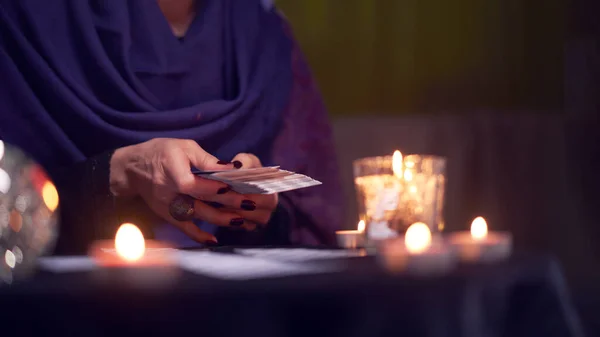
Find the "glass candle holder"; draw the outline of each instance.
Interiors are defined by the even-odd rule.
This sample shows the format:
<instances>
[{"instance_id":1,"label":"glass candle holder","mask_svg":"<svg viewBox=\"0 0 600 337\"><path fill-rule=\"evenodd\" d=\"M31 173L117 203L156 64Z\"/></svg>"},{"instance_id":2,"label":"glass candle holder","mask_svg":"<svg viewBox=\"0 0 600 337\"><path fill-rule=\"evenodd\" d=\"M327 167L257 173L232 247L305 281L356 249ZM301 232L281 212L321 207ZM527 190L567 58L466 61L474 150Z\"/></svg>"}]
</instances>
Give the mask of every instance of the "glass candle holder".
<instances>
[{"instance_id":1,"label":"glass candle holder","mask_svg":"<svg viewBox=\"0 0 600 337\"><path fill-rule=\"evenodd\" d=\"M422 222L428 225L432 233L440 232L444 229L443 212L446 160L442 157L426 155L409 155L404 158L403 165L403 184L404 188L400 198L398 210L395 218L403 230L415 222Z\"/></svg>"},{"instance_id":2,"label":"glass candle holder","mask_svg":"<svg viewBox=\"0 0 600 337\"><path fill-rule=\"evenodd\" d=\"M391 237L396 236L397 232L396 227L397 212L401 198L401 194L403 190L401 169L394 173L393 162L393 156L380 156L359 159L354 161L353 165L355 186L357 194L357 203L360 219L365 221L365 234L367 240L384 239Z\"/></svg>"},{"instance_id":3,"label":"glass candle holder","mask_svg":"<svg viewBox=\"0 0 600 337\"><path fill-rule=\"evenodd\" d=\"M384 156L364 158L355 160L353 164L355 186L357 193L357 201L360 220L365 220L365 234L367 242L391 238L403 233L412 223L421 222L427 224L433 234L442 231L444 226L443 211L446 160L441 157L425 155L408 155L402 161L402 156L398 152L398 156Z\"/></svg>"}]
</instances>

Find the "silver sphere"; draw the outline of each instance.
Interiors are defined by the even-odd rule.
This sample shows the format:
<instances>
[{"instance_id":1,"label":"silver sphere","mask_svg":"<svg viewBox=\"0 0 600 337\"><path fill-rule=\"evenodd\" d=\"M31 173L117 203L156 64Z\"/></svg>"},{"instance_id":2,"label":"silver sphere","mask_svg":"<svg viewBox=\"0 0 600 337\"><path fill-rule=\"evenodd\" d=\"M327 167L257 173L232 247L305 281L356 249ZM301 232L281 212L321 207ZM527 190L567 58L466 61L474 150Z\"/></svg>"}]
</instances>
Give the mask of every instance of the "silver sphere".
<instances>
[{"instance_id":1,"label":"silver sphere","mask_svg":"<svg viewBox=\"0 0 600 337\"><path fill-rule=\"evenodd\" d=\"M4 142L0 141L0 284L11 284L13 280L28 276L34 270L37 258L53 249L58 233L58 211L59 197L56 188L42 167L21 150Z\"/></svg>"}]
</instances>

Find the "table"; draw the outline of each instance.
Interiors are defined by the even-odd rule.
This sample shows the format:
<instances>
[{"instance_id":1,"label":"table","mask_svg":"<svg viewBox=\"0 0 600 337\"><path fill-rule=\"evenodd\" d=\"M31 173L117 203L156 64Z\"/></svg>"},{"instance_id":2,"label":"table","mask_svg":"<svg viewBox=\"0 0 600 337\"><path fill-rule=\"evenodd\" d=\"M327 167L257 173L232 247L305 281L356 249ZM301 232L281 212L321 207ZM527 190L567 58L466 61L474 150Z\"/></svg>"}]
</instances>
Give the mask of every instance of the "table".
<instances>
[{"instance_id":1,"label":"table","mask_svg":"<svg viewBox=\"0 0 600 337\"><path fill-rule=\"evenodd\" d=\"M82 336L142 335L259 336L263 337L276 336L481 336L581 336L579 323L568 297L560 269L552 258L534 255L520 255L498 265L464 265L446 276L435 278L419 278L406 275L392 275L378 267L374 257L361 257L324 261L318 263L344 263L345 269L335 273L243 281L225 281L183 272L173 286L153 290L131 287L119 282L95 283L88 273L51 274L40 273L30 280L8 287L0 287L0 332L7 336L45 335Z\"/></svg>"}]
</instances>

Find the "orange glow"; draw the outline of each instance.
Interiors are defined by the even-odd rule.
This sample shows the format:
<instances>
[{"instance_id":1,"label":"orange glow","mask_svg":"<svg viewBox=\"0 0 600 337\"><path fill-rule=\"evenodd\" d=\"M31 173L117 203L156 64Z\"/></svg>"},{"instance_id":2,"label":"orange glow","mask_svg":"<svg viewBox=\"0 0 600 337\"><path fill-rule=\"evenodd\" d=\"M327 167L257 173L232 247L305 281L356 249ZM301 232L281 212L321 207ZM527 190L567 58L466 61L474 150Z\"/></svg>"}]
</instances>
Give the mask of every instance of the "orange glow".
<instances>
[{"instance_id":1,"label":"orange glow","mask_svg":"<svg viewBox=\"0 0 600 337\"><path fill-rule=\"evenodd\" d=\"M145 242L143 234L138 227L130 223L126 223L121 225L116 234L115 241L115 249L118 255L124 260L130 262L134 262L142 258L145 252Z\"/></svg>"},{"instance_id":2,"label":"orange glow","mask_svg":"<svg viewBox=\"0 0 600 337\"><path fill-rule=\"evenodd\" d=\"M403 161L403 157L400 151L396 150L393 154L392 159L392 167L394 175L399 178L402 178Z\"/></svg>"},{"instance_id":3,"label":"orange glow","mask_svg":"<svg viewBox=\"0 0 600 337\"><path fill-rule=\"evenodd\" d=\"M17 211L13 210L10 214L9 222L10 226L13 231L18 233L21 230L23 222L23 218L21 214Z\"/></svg>"},{"instance_id":4,"label":"orange glow","mask_svg":"<svg viewBox=\"0 0 600 337\"><path fill-rule=\"evenodd\" d=\"M43 186L42 189L42 197L45 204L50 211L53 212L56 210L59 204L59 197L58 192L56 188L50 181L46 181Z\"/></svg>"},{"instance_id":5,"label":"orange glow","mask_svg":"<svg viewBox=\"0 0 600 337\"><path fill-rule=\"evenodd\" d=\"M473 221L471 225L471 235L473 239L478 240L486 239L488 231L486 220L482 217L476 217Z\"/></svg>"},{"instance_id":6,"label":"orange glow","mask_svg":"<svg viewBox=\"0 0 600 337\"><path fill-rule=\"evenodd\" d=\"M364 231L366 227L365 221L364 220L360 220L357 226L357 231L361 232L365 232Z\"/></svg>"},{"instance_id":7,"label":"orange glow","mask_svg":"<svg viewBox=\"0 0 600 337\"><path fill-rule=\"evenodd\" d=\"M428 249L431 245L432 238L431 233L429 228L426 224L421 222L418 222L411 225L407 230L405 234L405 245L407 250L411 253L417 254L422 253Z\"/></svg>"}]
</instances>

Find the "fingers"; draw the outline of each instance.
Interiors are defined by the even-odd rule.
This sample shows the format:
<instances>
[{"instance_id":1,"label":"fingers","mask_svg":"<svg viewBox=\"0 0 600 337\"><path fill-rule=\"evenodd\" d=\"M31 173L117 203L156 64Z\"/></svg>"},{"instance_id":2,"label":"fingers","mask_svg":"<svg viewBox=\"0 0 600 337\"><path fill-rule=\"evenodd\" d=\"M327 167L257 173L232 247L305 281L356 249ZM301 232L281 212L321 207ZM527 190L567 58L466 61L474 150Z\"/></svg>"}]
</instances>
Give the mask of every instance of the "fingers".
<instances>
[{"instance_id":1,"label":"fingers","mask_svg":"<svg viewBox=\"0 0 600 337\"><path fill-rule=\"evenodd\" d=\"M195 216L197 218L218 226L242 227L245 222L245 218L239 214L229 211L225 209L218 209L199 200L196 200L194 204Z\"/></svg>"},{"instance_id":2,"label":"fingers","mask_svg":"<svg viewBox=\"0 0 600 337\"><path fill-rule=\"evenodd\" d=\"M240 153L234 157L232 161L235 162L237 161L240 162L243 168L257 168L262 167L262 165L259 159L259 158L254 155L246 153Z\"/></svg>"},{"instance_id":3,"label":"fingers","mask_svg":"<svg viewBox=\"0 0 600 337\"><path fill-rule=\"evenodd\" d=\"M185 149L188 159L192 166L198 169L205 171L215 171L228 170L236 168L239 168L231 162L222 161L207 152L194 141L189 141L189 144L186 144Z\"/></svg>"},{"instance_id":4,"label":"fingers","mask_svg":"<svg viewBox=\"0 0 600 337\"><path fill-rule=\"evenodd\" d=\"M178 193L190 195L197 198L202 196L218 194L220 192L222 193L229 187L224 183L196 176L191 171L189 165L189 159L186 152L178 151L172 151L162 165L162 167L167 178L167 184L172 184L171 188ZM154 185L159 186L164 185L165 181L153 181Z\"/></svg>"},{"instance_id":5,"label":"fingers","mask_svg":"<svg viewBox=\"0 0 600 337\"><path fill-rule=\"evenodd\" d=\"M236 214L236 217L243 218L244 220L244 227L248 222L253 223L261 225L264 225L268 223L273 213L274 207L265 208L243 209L239 207L227 207L222 204L217 202L203 201L202 203L217 212L226 212L229 214Z\"/></svg>"},{"instance_id":6,"label":"fingers","mask_svg":"<svg viewBox=\"0 0 600 337\"><path fill-rule=\"evenodd\" d=\"M266 225L269 221L273 212L270 210L259 209L254 211L240 211L238 210L234 212L245 219L245 223L252 223L260 225Z\"/></svg>"},{"instance_id":7,"label":"fingers","mask_svg":"<svg viewBox=\"0 0 600 337\"><path fill-rule=\"evenodd\" d=\"M216 237L210 234L199 229L193 222L189 221L179 221L175 219L170 215L169 210L169 202L162 202L159 200L173 200L166 197L160 199L154 198L151 200L144 198L146 202L152 209L155 213L175 226L183 232L188 236L194 240L198 242L203 243L211 242L216 243L217 241ZM173 195L173 199L176 197Z\"/></svg>"},{"instance_id":8,"label":"fingers","mask_svg":"<svg viewBox=\"0 0 600 337\"><path fill-rule=\"evenodd\" d=\"M248 231L254 231L258 227L257 224L247 221L244 224L243 228Z\"/></svg>"},{"instance_id":9,"label":"fingers","mask_svg":"<svg viewBox=\"0 0 600 337\"><path fill-rule=\"evenodd\" d=\"M201 198L202 200L219 203L222 207L239 210L252 211L256 209L263 209L274 210L278 202L277 194L265 195L243 195L233 191L229 191L223 194L211 195Z\"/></svg>"}]
</instances>

